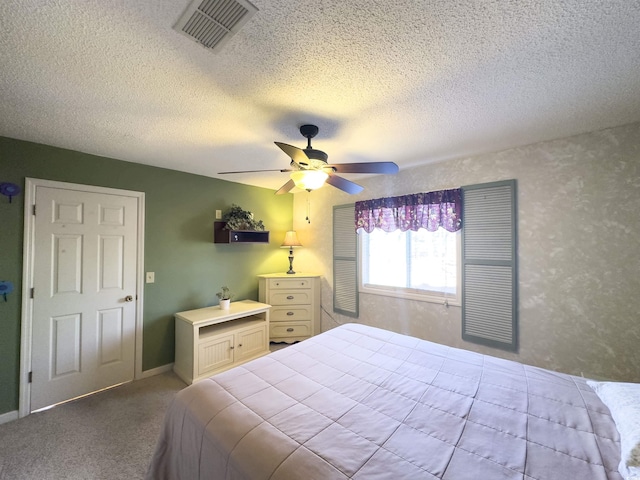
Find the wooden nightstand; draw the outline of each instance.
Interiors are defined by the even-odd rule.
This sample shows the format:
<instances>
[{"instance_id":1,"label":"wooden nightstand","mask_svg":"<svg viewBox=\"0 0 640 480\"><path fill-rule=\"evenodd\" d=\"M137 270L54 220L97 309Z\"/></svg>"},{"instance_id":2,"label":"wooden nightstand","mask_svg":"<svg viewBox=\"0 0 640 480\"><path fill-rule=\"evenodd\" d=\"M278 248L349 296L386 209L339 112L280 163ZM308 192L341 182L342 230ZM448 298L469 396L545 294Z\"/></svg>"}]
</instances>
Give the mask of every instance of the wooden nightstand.
<instances>
[{"instance_id":1,"label":"wooden nightstand","mask_svg":"<svg viewBox=\"0 0 640 480\"><path fill-rule=\"evenodd\" d=\"M291 343L305 339L320 333L320 309L321 275L317 274L295 273L297 274L276 273L259 275L259 301L272 305L270 317L269 337L271 342L284 342Z\"/></svg>"}]
</instances>

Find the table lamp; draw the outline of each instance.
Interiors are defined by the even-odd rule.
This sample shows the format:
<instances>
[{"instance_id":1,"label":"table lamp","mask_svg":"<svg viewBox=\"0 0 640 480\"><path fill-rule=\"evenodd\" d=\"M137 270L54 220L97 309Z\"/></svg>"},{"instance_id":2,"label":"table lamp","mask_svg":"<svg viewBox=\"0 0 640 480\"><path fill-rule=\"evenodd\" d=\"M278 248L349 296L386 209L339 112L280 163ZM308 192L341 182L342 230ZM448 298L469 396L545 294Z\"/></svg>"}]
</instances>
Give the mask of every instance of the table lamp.
<instances>
[{"instance_id":1,"label":"table lamp","mask_svg":"<svg viewBox=\"0 0 640 480\"><path fill-rule=\"evenodd\" d=\"M293 247L301 247L302 245L298 240L296 231L287 231L281 248L289 248L289 258L288 256L290 266L288 271L285 273L290 274L296 274L292 266L294 257L293 254Z\"/></svg>"}]
</instances>

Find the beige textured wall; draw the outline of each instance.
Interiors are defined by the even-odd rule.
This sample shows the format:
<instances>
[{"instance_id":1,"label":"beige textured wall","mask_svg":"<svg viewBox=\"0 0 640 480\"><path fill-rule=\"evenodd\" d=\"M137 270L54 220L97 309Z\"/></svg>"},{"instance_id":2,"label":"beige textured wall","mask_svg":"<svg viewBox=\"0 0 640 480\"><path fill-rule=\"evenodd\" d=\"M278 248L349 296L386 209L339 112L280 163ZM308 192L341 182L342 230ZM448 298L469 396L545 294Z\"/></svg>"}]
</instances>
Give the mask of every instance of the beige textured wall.
<instances>
[{"instance_id":1,"label":"beige textured wall","mask_svg":"<svg viewBox=\"0 0 640 480\"><path fill-rule=\"evenodd\" d=\"M592 377L640 382L640 123L484 155L458 159L401 171L398 175L372 177L358 180L366 189L360 195L349 196L329 186L309 193L297 193L294 198L294 225L304 246L296 251L295 269L324 274L322 326L323 331L354 319L334 314L332 307L332 206L365 199L444 189L513 178L517 178L520 352L514 354L465 342L461 339L461 308L371 295L360 294L360 317L355 321L446 344L564 372ZM309 210L311 224L304 220Z\"/></svg>"}]
</instances>

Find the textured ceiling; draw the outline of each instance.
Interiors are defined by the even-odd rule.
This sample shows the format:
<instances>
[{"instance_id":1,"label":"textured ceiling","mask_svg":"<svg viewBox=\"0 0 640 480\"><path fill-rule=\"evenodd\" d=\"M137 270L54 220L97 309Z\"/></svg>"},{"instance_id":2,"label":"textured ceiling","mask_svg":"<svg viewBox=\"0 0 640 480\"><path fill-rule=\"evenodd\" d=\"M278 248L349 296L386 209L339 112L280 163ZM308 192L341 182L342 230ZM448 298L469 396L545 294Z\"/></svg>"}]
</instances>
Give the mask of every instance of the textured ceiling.
<instances>
[{"instance_id":1,"label":"textured ceiling","mask_svg":"<svg viewBox=\"0 0 640 480\"><path fill-rule=\"evenodd\" d=\"M297 130L302 123L316 123L321 129L312 146L328 153L330 163L390 160L404 168L423 163L497 150L633 122L640 120L640 0L428 0L251 0L259 11L219 53L212 53L172 29L190 0L82 0L1 0L0 9L0 135L215 177L224 170L287 168L289 159L272 142L279 141L305 147L306 141ZM283 173L223 175L228 180L276 189L289 179Z\"/></svg>"}]
</instances>

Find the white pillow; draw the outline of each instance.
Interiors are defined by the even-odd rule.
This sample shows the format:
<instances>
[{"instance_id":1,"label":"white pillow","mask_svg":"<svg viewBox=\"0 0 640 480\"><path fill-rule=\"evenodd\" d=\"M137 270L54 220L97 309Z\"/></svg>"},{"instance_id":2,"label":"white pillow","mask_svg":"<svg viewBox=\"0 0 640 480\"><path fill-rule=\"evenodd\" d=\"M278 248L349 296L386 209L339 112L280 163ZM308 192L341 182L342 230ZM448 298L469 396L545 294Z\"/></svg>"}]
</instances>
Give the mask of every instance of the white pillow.
<instances>
[{"instance_id":1,"label":"white pillow","mask_svg":"<svg viewBox=\"0 0 640 480\"><path fill-rule=\"evenodd\" d=\"M619 467L619 471L626 480L640 480L640 384L632 383L604 382L587 381L588 385L594 390L605 405L609 408L621 439L621 461Z\"/></svg>"}]
</instances>

